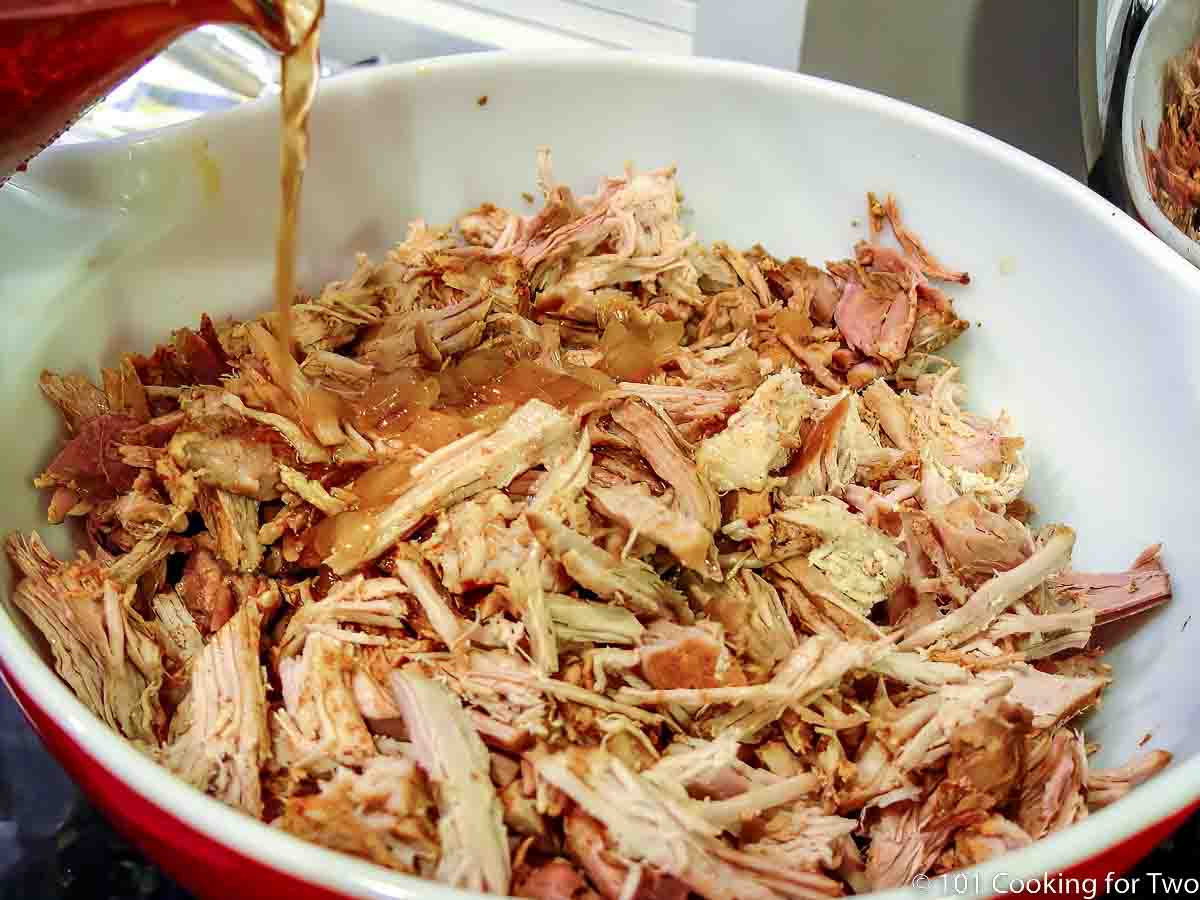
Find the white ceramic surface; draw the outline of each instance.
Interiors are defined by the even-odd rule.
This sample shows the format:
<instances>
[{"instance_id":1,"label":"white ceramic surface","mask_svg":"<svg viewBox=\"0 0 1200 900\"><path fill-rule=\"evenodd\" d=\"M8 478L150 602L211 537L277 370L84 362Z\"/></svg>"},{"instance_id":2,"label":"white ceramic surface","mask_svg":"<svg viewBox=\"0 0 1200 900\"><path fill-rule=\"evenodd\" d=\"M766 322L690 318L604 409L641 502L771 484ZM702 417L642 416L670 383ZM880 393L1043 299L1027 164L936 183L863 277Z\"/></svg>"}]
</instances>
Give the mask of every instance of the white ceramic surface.
<instances>
[{"instance_id":1,"label":"white ceramic surface","mask_svg":"<svg viewBox=\"0 0 1200 900\"><path fill-rule=\"evenodd\" d=\"M1160 0L1144 27L1131 57L1122 110L1122 163L1124 173L1137 214L1156 235L1195 266L1200 267L1200 244L1190 239L1163 214L1150 195L1140 137L1143 127L1149 145L1155 148L1163 110L1163 85L1166 66L1169 60L1188 48L1200 35L1200 0Z\"/></svg>"},{"instance_id":2,"label":"white ceramic surface","mask_svg":"<svg viewBox=\"0 0 1200 900\"><path fill-rule=\"evenodd\" d=\"M985 885L998 873L1021 879L1059 871L1129 837L1200 797L1200 623L1184 629L1197 604L1200 564L1195 545L1200 483L1194 474L1200 430L1200 286L1195 272L1137 224L1063 174L986 136L932 114L844 86L739 64L594 53L466 56L346 75L322 87L313 121L313 156L304 196L301 281L310 288L350 270L354 250L380 254L416 215L438 223L485 199L525 209L520 192L534 188L534 147L552 144L557 176L583 190L631 160L644 168L675 162L698 235L821 260L845 257L863 233L865 190L894 191L909 222L947 263L972 272L972 286L953 291L963 315L979 323L956 345L976 409L1007 409L1028 440L1032 498L1046 520L1065 520L1078 528L1077 563L1082 569L1123 569L1147 543L1162 539L1176 586L1175 602L1109 637L1117 681L1088 725L1102 766L1127 759L1145 734L1179 758L1162 776L1082 824L979 870ZM5 530L42 527L44 503L28 482L56 445L59 421L35 387L41 367L95 371L119 349L144 349L202 313L246 313L268 304L277 188L276 108L259 103L139 141L55 152L36 161L27 176L0 194L0 299L7 314L1 334L0 477L8 492L0 523ZM53 676L9 616L0 616L0 655L35 702L54 711L72 737L125 781L201 831L246 850L286 872L363 897L450 897L455 893L312 847L227 810L179 784L99 725Z\"/></svg>"}]
</instances>

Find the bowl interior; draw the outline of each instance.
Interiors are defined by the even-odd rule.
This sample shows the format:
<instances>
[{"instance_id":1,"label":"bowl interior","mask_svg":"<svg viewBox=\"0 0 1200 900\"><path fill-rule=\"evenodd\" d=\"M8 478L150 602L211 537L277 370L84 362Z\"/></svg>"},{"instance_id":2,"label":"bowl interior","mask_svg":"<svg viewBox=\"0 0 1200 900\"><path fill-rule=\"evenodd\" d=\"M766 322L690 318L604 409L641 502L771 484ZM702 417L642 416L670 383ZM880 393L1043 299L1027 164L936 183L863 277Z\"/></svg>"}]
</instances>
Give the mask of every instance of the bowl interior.
<instances>
[{"instance_id":1,"label":"bowl interior","mask_svg":"<svg viewBox=\"0 0 1200 900\"><path fill-rule=\"evenodd\" d=\"M1200 35L1200 4L1192 0L1162 0L1145 24L1131 60L1122 113L1122 153L1124 174L1138 215L1155 234L1194 265L1200 266L1200 246L1181 231L1165 216L1154 202L1147 185L1146 161L1141 148L1142 128L1149 146L1157 147L1158 130L1163 117L1163 90L1167 63L1188 48Z\"/></svg>"},{"instance_id":2,"label":"bowl interior","mask_svg":"<svg viewBox=\"0 0 1200 900\"><path fill-rule=\"evenodd\" d=\"M439 224L485 199L526 211L522 191L535 191L534 148L550 144L558 177L584 192L631 160L641 168L677 163L691 224L702 240L764 245L778 256L802 255L814 262L844 258L866 233L865 191L895 192L908 223L945 262L972 272L972 285L953 291L962 314L977 323L956 346L973 408L990 413L1006 409L1025 438L1032 475L1028 494L1045 522L1062 520L1077 528L1076 566L1086 570L1123 570L1147 544L1162 540L1175 584L1175 602L1104 636L1118 677L1087 731L1101 746L1094 765L1118 764L1137 753L1144 735L1177 755L1190 774L1175 785L1200 797L1200 669L1194 663L1200 622L1188 628L1200 579L1200 557L1192 549L1200 490L1193 459L1200 428L1200 298L1193 272L1085 189L1021 153L938 117L844 87L727 64L552 54L448 59L343 77L322 86L313 121L312 159L303 197L301 284L310 289L350 272L356 250L379 256L416 216ZM5 392L0 397L0 479L9 494L0 518L4 531L39 528L65 552L69 536L44 526L44 502L29 479L48 460L59 437L58 418L36 389L42 368L96 373L120 351L144 351L202 314L242 315L268 307L277 201L276 112L270 105L254 105L145 139L47 155L2 199L0 259L11 317L0 337ZM1079 836L1021 856L1030 865L1100 847L1122 827L1117 813L1080 826ZM8 578L2 584L5 611L11 612Z\"/></svg>"}]
</instances>

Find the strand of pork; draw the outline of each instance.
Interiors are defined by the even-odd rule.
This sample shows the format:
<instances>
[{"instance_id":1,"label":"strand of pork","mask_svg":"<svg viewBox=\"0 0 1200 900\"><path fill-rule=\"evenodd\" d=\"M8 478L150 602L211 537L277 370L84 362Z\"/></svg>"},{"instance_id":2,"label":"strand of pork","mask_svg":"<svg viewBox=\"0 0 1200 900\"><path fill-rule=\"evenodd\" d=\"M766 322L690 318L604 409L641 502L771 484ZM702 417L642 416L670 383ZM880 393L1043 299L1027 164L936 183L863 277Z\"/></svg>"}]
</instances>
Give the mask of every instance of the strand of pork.
<instances>
[{"instance_id":1,"label":"strand of pork","mask_svg":"<svg viewBox=\"0 0 1200 900\"><path fill-rule=\"evenodd\" d=\"M1172 762L1164 749L1106 768L1092 763L1084 716L1114 679L1092 632L1168 602L1172 590L1162 547L1129 548L1129 570L1079 571L1072 527L1034 522L1023 440L1006 414L970 410L961 369L936 354L968 329L950 293L971 281L918 238L894 197L869 195L867 239L825 266L698 239L684 227L674 168L625 172L581 197L555 179L548 150L537 155L542 206L527 213L482 204L445 229L418 220L381 262L360 256L352 273L292 307L300 367L280 373L276 314L180 329L149 355L127 354L97 379L45 372L40 387L62 413L67 439L34 483L47 491L48 523L74 522L85 542L74 558L58 559L38 534L9 536L15 604L46 639L56 671L94 715L195 788L318 845L455 887L548 900L818 899L901 885L1021 848L1123 798Z\"/></svg>"}]
</instances>

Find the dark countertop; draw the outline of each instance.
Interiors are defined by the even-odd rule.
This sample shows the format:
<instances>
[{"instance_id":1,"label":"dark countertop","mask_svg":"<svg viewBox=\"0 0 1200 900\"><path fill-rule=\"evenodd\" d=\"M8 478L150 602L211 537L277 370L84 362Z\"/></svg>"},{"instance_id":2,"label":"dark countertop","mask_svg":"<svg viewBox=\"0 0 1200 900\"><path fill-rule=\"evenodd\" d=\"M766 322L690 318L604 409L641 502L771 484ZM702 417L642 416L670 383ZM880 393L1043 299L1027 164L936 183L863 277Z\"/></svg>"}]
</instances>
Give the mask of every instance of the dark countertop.
<instances>
[{"instance_id":1,"label":"dark countertop","mask_svg":"<svg viewBox=\"0 0 1200 900\"><path fill-rule=\"evenodd\" d=\"M117 835L100 814L93 809L43 746L20 712L7 689L0 687L0 900L189 900L189 896Z\"/></svg>"}]
</instances>

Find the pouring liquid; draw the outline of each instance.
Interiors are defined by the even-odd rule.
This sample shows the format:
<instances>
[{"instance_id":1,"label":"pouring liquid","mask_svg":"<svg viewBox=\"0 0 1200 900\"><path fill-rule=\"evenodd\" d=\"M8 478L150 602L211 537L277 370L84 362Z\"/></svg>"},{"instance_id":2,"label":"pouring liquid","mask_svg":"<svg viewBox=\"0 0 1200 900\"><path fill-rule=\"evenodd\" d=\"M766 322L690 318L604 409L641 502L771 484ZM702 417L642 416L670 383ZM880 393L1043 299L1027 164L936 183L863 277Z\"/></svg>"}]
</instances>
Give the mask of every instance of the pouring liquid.
<instances>
[{"instance_id":1,"label":"pouring liquid","mask_svg":"<svg viewBox=\"0 0 1200 900\"><path fill-rule=\"evenodd\" d=\"M308 120L319 76L319 23L324 11L324 0L0 0L0 188L6 176L50 143L87 108L175 38L198 25L217 22L247 25L282 53L280 175L281 201L275 260L274 290L276 299L275 334L266 349L273 376L293 402L300 420L325 444L340 437L338 397L306 382L294 357L292 318L298 214L308 147Z\"/></svg>"},{"instance_id":2,"label":"pouring liquid","mask_svg":"<svg viewBox=\"0 0 1200 900\"><path fill-rule=\"evenodd\" d=\"M321 0L7 0L0 4L0 187L13 171L23 169L26 161L55 140L74 120L158 51L190 29L209 22L250 26L277 51L292 52L310 33L323 11Z\"/></svg>"},{"instance_id":3,"label":"pouring liquid","mask_svg":"<svg viewBox=\"0 0 1200 900\"><path fill-rule=\"evenodd\" d=\"M296 245L303 178L308 156L308 122L319 76L319 27L316 21L298 45L284 56L282 66L280 171L281 185L281 205L276 247L275 274L275 345L272 349L270 363L277 381L295 404L302 423L323 443L329 443L322 438L338 439L343 403L337 395L317 385L308 384L297 364L293 338L292 309L295 292Z\"/></svg>"},{"instance_id":4,"label":"pouring liquid","mask_svg":"<svg viewBox=\"0 0 1200 900\"><path fill-rule=\"evenodd\" d=\"M281 181L281 208L276 248L275 289L277 316L277 340L294 365L291 319L292 300L295 292L296 241L302 184L308 156L308 120L315 94L319 68L319 30L315 25L300 45L284 56L282 64L280 177Z\"/></svg>"}]
</instances>

